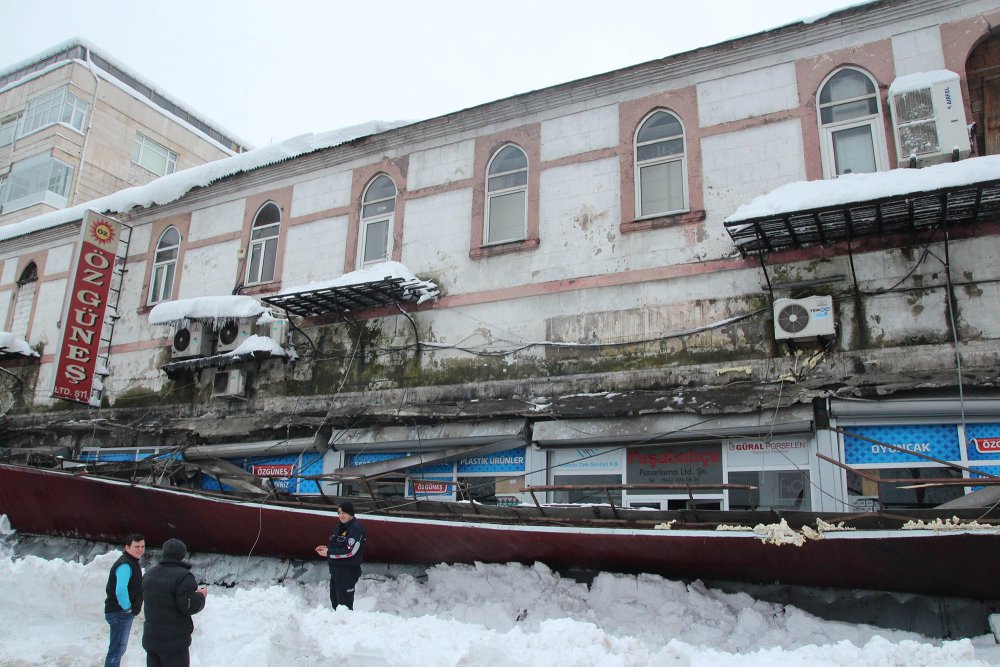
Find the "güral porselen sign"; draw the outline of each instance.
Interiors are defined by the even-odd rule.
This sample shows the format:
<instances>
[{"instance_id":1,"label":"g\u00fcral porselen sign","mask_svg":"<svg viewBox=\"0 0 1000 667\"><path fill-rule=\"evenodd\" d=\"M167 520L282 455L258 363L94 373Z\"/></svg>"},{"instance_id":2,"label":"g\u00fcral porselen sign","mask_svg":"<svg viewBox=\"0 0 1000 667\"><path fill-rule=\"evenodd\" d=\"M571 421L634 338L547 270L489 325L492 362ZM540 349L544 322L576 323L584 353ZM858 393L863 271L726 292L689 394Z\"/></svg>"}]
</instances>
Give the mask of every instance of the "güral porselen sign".
<instances>
[{"instance_id":1,"label":"g\u00fcral porselen sign","mask_svg":"<svg viewBox=\"0 0 1000 667\"><path fill-rule=\"evenodd\" d=\"M61 339L57 351L56 368L52 397L87 404L91 401L99 348L104 326L122 226L117 220L88 211L84 218L65 309L63 314Z\"/></svg>"}]
</instances>

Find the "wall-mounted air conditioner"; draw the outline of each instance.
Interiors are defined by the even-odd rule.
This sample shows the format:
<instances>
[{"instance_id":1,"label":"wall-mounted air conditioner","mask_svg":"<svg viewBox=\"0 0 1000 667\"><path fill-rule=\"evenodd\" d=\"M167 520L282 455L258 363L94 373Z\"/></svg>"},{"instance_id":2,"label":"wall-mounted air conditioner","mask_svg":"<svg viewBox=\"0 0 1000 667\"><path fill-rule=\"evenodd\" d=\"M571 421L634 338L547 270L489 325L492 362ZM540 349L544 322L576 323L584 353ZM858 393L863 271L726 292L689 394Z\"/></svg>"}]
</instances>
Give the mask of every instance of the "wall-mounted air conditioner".
<instances>
[{"instance_id":1,"label":"wall-mounted air conditioner","mask_svg":"<svg viewBox=\"0 0 1000 667\"><path fill-rule=\"evenodd\" d=\"M245 396L246 390L246 372L240 369L217 370L213 378L212 397L241 397Z\"/></svg>"},{"instance_id":2,"label":"wall-mounted air conditioner","mask_svg":"<svg viewBox=\"0 0 1000 667\"><path fill-rule=\"evenodd\" d=\"M970 142L959 76L948 69L907 75L896 79L889 87L890 106L900 167L926 165L966 158L970 153Z\"/></svg>"},{"instance_id":3,"label":"wall-mounted air conditioner","mask_svg":"<svg viewBox=\"0 0 1000 667\"><path fill-rule=\"evenodd\" d=\"M268 337L283 347L287 344L289 328L289 324L288 320L277 319L269 322L258 327L260 334Z\"/></svg>"},{"instance_id":4,"label":"wall-mounted air conditioner","mask_svg":"<svg viewBox=\"0 0 1000 667\"><path fill-rule=\"evenodd\" d=\"M212 337L210 326L204 322L192 321L175 327L172 345L171 358L178 359L207 356L211 354Z\"/></svg>"},{"instance_id":5,"label":"wall-mounted air conditioner","mask_svg":"<svg viewBox=\"0 0 1000 667\"><path fill-rule=\"evenodd\" d=\"M820 336L830 336L835 334L835 321L832 296L813 296L800 299L775 299L773 306L775 340L813 338Z\"/></svg>"},{"instance_id":6,"label":"wall-mounted air conditioner","mask_svg":"<svg viewBox=\"0 0 1000 667\"><path fill-rule=\"evenodd\" d=\"M243 319L229 319L224 322L217 332L216 353L222 353L229 352L235 349L254 333L254 328L251 321Z\"/></svg>"}]
</instances>

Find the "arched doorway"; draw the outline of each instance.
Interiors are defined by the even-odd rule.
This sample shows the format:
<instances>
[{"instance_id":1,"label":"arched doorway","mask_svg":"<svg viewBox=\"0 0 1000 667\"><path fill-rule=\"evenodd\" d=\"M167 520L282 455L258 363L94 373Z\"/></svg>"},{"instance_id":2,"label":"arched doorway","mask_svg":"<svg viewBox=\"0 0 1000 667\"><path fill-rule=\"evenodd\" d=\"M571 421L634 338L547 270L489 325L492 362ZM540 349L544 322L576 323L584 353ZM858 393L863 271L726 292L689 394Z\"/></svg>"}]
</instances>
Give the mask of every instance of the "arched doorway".
<instances>
[{"instance_id":1,"label":"arched doorway","mask_svg":"<svg viewBox=\"0 0 1000 667\"><path fill-rule=\"evenodd\" d=\"M972 117L975 127L972 139L974 153L978 155L1000 155L1000 33L994 33L978 44L971 52L966 62L966 73Z\"/></svg>"}]
</instances>

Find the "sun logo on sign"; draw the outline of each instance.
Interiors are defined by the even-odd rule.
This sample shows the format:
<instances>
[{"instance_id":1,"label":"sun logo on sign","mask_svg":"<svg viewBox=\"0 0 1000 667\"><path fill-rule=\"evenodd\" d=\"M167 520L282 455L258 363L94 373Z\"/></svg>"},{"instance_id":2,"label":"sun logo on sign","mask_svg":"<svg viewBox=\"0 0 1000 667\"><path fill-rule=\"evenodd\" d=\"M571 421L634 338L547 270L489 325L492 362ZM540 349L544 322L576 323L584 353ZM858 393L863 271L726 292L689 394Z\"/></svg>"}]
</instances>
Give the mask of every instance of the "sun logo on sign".
<instances>
[{"instance_id":1,"label":"sun logo on sign","mask_svg":"<svg viewBox=\"0 0 1000 667\"><path fill-rule=\"evenodd\" d=\"M91 224L91 234L97 243L103 245L107 245L115 240L115 230L111 224L104 220L97 220Z\"/></svg>"}]
</instances>

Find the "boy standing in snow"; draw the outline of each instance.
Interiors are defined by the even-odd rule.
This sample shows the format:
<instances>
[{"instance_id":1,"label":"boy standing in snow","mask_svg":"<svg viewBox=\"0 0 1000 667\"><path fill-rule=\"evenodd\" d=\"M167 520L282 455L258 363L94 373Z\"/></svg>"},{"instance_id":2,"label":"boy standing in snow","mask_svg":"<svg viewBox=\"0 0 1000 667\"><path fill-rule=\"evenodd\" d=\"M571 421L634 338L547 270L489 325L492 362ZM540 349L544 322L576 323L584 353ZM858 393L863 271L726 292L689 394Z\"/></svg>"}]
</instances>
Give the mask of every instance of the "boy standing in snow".
<instances>
[{"instance_id":1,"label":"boy standing in snow","mask_svg":"<svg viewBox=\"0 0 1000 667\"><path fill-rule=\"evenodd\" d=\"M327 545L316 546L316 554L328 559L328 564L331 576L330 589L330 598L334 610L339 605L343 605L352 610L356 584L360 577L365 537L365 531L354 515L355 510L352 501L345 501L340 504L338 515L341 523L330 537Z\"/></svg>"},{"instance_id":2,"label":"boy standing in snow","mask_svg":"<svg viewBox=\"0 0 1000 667\"><path fill-rule=\"evenodd\" d=\"M189 650L194 627L191 616L202 610L206 604L207 589L198 587L195 577L190 571L190 564L183 562L187 555L186 545L179 539L173 538L164 542L160 563L147 573L142 586L146 609L142 644L147 653L147 667L188 667L190 663Z\"/></svg>"},{"instance_id":3,"label":"boy standing in snow","mask_svg":"<svg viewBox=\"0 0 1000 667\"><path fill-rule=\"evenodd\" d=\"M127 648L130 631L134 618L138 615L142 607L142 572L139 561L145 550L144 535L133 533L126 536L122 555L112 565L106 586L105 617L110 627L110 635L109 646L105 661L105 667L118 667Z\"/></svg>"}]
</instances>

